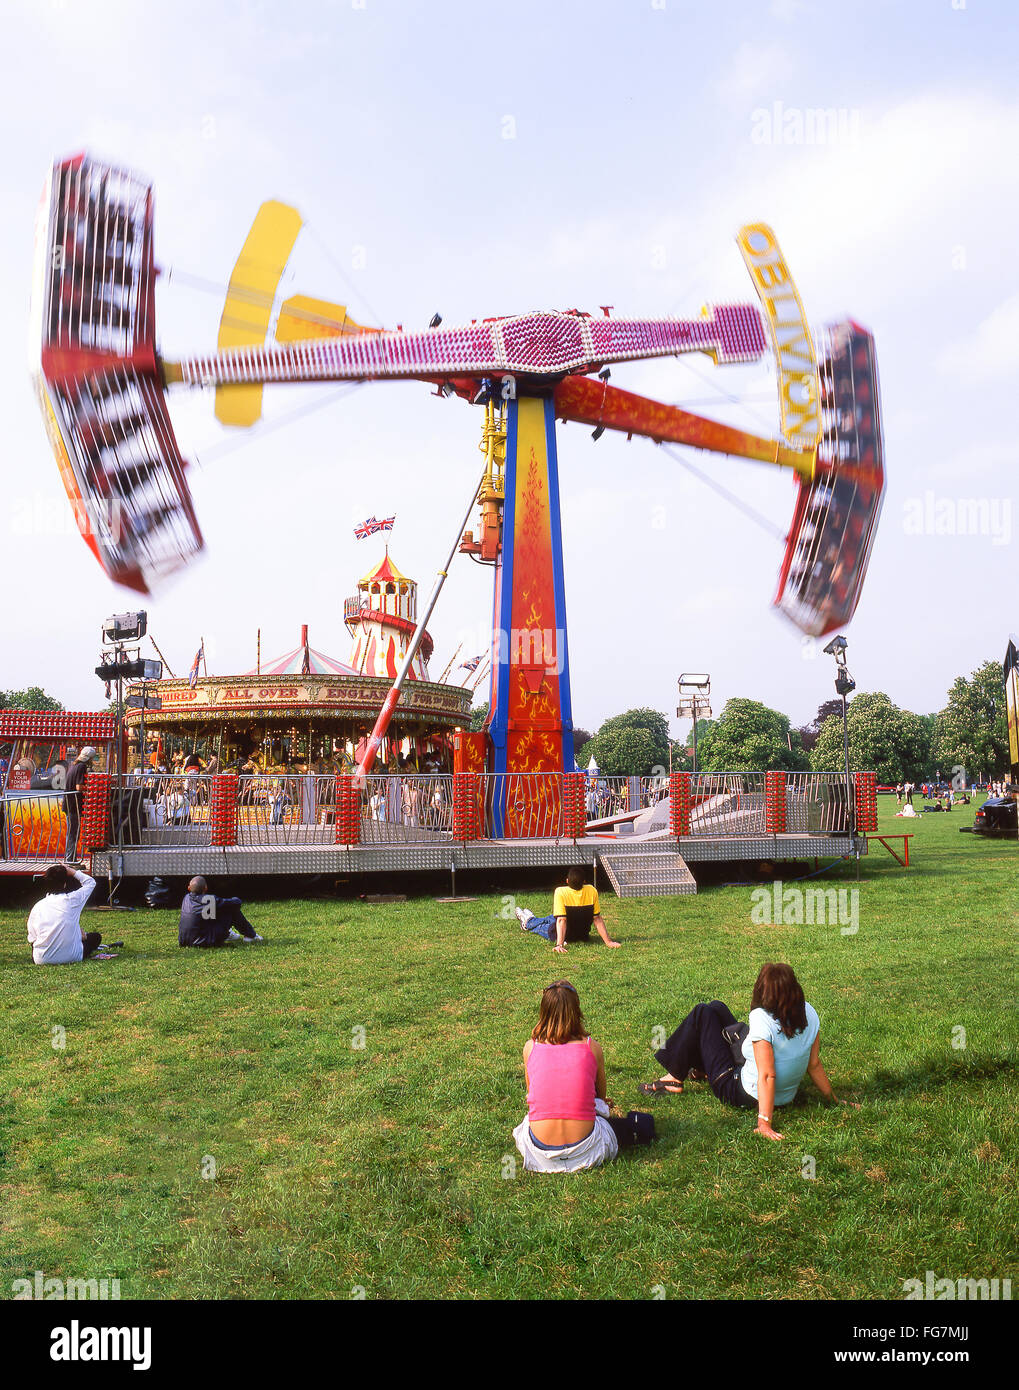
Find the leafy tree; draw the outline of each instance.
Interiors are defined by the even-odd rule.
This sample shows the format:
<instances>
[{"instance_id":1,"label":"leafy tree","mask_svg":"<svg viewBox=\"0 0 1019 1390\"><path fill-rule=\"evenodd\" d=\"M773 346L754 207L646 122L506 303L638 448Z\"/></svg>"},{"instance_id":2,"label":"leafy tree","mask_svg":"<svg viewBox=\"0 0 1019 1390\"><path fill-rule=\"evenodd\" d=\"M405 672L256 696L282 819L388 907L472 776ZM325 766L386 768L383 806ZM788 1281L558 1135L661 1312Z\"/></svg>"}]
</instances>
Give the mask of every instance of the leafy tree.
<instances>
[{"instance_id":1,"label":"leafy tree","mask_svg":"<svg viewBox=\"0 0 1019 1390\"><path fill-rule=\"evenodd\" d=\"M669 745L668 722L664 715L648 708L637 708L613 717L605 721L585 748L585 762L593 755L600 771L607 776L651 775L653 768L667 769L669 762Z\"/></svg>"},{"instance_id":2,"label":"leafy tree","mask_svg":"<svg viewBox=\"0 0 1019 1390\"><path fill-rule=\"evenodd\" d=\"M971 777L983 774L995 776L1007 773L1009 764L1005 698L1001 664L987 660L969 678L957 677L949 691L947 706L935 717L932 744L932 758L943 775L950 777L953 767L962 766Z\"/></svg>"},{"instance_id":3,"label":"leafy tree","mask_svg":"<svg viewBox=\"0 0 1019 1390\"><path fill-rule=\"evenodd\" d=\"M0 708L8 710L39 711L63 711L65 707L58 701L46 694L41 687L36 686L20 691L0 691Z\"/></svg>"},{"instance_id":4,"label":"leafy tree","mask_svg":"<svg viewBox=\"0 0 1019 1390\"><path fill-rule=\"evenodd\" d=\"M930 756L930 738L928 724L922 716L895 706L883 692L860 692L848 703L846 724L848 731L850 767L854 770L874 770L880 782L892 784L906 780L918 780L928 772ZM840 701L839 711L825 720L809 760L814 771L843 771L845 758Z\"/></svg>"},{"instance_id":5,"label":"leafy tree","mask_svg":"<svg viewBox=\"0 0 1019 1390\"><path fill-rule=\"evenodd\" d=\"M834 698L823 702L819 707L814 718L809 724L802 726L799 730L803 747L806 752L811 752L816 744L822 727L826 719L834 715L841 717L841 699Z\"/></svg>"},{"instance_id":6,"label":"leafy tree","mask_svg":"<svg viewBox=\"0 0 1019 1390\"><path fill-rule=\"evenodd\" d=\"M469 729L472 731L480 731L484 729L489 713L489 702L485 701L483 704L473 707L470 712L470 718Z\"/></svg>"},{"instance_id":7,"label":"leafy tree","mask_svg":"<svg viewBox=\"0 0 1019 1390\"><path fill-rule=\"evenodd\" d=\"M758 702L743 698L728 700L720 717L708 731L703 744L698 746L698 767L705 771L735 771L806 770L809 764L802 747L799 731L791 730L789 717Z\"/></svg>"},{"instance_id":8,"label":"leafy tree","mask_svg":"<svg viewBox=\"0 0 1019 1390\"><path fill-rule=\"evenodd\" d=\"M581 755L586 746L592 739L590 732L580 728L574 728L573 735L574 756L578 764L581 765ZM591 753L588 752L584 761L588 761Z\"/></svg>"}]
</instances>

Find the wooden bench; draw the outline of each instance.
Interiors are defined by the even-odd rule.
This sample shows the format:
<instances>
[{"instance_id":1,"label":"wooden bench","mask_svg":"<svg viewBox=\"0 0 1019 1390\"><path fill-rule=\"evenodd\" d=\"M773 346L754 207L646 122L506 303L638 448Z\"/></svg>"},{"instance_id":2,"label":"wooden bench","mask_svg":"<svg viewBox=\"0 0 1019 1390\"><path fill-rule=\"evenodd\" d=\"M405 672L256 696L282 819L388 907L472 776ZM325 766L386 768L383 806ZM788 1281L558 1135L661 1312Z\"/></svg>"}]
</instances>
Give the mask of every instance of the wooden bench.
<instances>
[{"instance_id":1,"label":"wooden bench","mask_svg":"<svg viewBox=\"0 0 1019 1390\"><path fill-rule=\"evenodd\" d=\"M910 866L908 841L913 837L913 832L907 833L889 833L880 834L867 834L863 837L869 842L873 840L879 841L898 863L906 867ZM903 840L903 858L886 842L890 840Z\"/></svg>"}]
</instances>

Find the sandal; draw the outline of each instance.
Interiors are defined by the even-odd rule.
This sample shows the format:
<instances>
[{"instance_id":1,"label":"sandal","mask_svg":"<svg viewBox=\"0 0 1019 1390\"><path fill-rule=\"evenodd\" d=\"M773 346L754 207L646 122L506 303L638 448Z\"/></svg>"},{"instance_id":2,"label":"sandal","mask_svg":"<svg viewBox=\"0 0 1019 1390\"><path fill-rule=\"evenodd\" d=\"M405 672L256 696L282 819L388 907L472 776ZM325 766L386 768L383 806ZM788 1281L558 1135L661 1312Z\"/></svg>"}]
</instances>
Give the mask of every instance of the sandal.
<instances>
[{"instance_id":1,"label":"sandal","mask_svg":"<svg viewBox=\"0 0 1019 1390\"><path fill-rule=\"evenodd\" d=\"M683 1082L675 1080L660 1079L649 1083L641 1083L639 1089L644 1095L667 1094L683 1094Z\"/></svg>"}]
</instances>

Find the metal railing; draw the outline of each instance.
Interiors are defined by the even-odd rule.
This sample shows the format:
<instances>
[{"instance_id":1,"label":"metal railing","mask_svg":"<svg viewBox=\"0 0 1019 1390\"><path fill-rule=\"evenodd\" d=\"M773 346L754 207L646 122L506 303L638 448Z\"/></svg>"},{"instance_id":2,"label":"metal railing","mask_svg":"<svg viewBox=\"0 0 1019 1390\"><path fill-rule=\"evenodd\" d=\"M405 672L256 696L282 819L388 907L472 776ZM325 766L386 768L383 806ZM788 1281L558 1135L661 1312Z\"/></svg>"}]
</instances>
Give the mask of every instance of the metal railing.
<instances>
[{"instance_id":1,"label":"metal railing","mask_svg":"<svg viewBox=\"0 0 1019 1390\"><path fill-rule=\"evenodd\" d=\"M41 791L28 793L8 792L2 802L3 832L0 836L0 853L13 860L58 862L64 859L66 848L66 824L63 795L58 792Z\"/></svg>"},{"instance_id":2,"label":"metal railing","mask_svg":"<svg viewBox=\"0 0 1019 1390\"><path fill-rule=\"evenodd\" d=\"M668 797L669 791L668 777L654 776L607 776L587 774L585 786L585 810L588 821L600 820L646 810Z\"/></svg>"},{"instance_id":3,"label":"metal railing","mask_svg":"<svg viewBox=\"0 0 1019 1390\"><path fill-rule=\"evenodd\" d=\"M669 785L661 778L597 777L568 783L556 773L479 774L470 794L478 799L470 815L461 810L462 824L486 839L560 839L583 833L584 823L628 819L665 801ZM110 792L109 845L122 848L206 846L222 842L214 837L214 777L204 774L130 774ZM240 775L236 783L236 844L243 848L337 844L337 783L335 775L269 774ZM423 844L449 841L465 832L454 824L454 776L409 773L369 776L357 793L357 842L364 845ZM764 773L698 773L690 776L689 835L702 837L761 836L770 833ZM835 773L788 773L785 791L785 832L830 836L847 832L845 779ZM32 836L33 858L58 858L64 838L63 797L58 793L34 793L5 802L8 841L26 845ZM660 830L668 824L668 807L659 811Z\"/></svg>"},{"instance_id":4,"label":"metal railing","mask_svg":"<svg viewBox=\"0 0 1019 1390\"><path fill-rule=\"evenodd\" d=\"M698 773L691 776L691 791L690 834L695 836L722 837L729 835L762 835L766 833L765 773Z\"/></svg>"},{"instance_id":5,"label":"metal railing","mask_svg":"<svg viewBox=\"0 0 1019 1390\"><path fill-rule=\"evenodd\" d=\"M544 839L562 838L566 832L561 775L552 773L499 773L481 775L483 801L483 838Z\"/></svg>"},{"instance_id":6,"label":"metal railing","mask_svg":"<svg viewBox=\"0 0 1019 1390\"><path fill-rule=\"evenodd\" d=\"M360 793L362 807L360 825L361 844L421 843L438 840L450 841L453 831L453 776L446 774L371 775Z\"/></svg>"},{"instance_id":7,"label":"metal railing","mask_svg":"<svg viewBox=\"0 0 1019 1390\"><path fill-rule=\"evenodd\" d=\"M786 829L788 833L827 835L850 833L846 812L847 792L845 775L834 773L788 773L786 783ZM851 780L849 790L850 808L855 809L855 783Z\"/></svg>"},{"instance_id":8,"label":"metal railing","mask_svg":"<svg viewBox=\"0 0 1019 1390\"><path fill-rule=\"evenodd\" d=\"M110 842L121 847L207 845L211 843L210 823L211 777L200 773L172 774L129 774L123 777L122 786L111 791L110 816Z\"/></svg>"}]
</instances>

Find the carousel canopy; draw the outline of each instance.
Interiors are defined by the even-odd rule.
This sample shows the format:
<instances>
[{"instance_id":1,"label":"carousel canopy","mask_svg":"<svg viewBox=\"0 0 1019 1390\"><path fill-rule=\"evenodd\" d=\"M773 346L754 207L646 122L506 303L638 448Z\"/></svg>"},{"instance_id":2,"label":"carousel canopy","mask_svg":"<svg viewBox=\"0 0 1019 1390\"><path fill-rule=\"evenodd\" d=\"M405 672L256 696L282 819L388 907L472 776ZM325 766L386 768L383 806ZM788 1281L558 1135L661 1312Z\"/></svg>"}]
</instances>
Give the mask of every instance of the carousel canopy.
<instances>
[{"instance_id":1,"label":"carousel canopy","mask_svg":"<svg viewBox=\"0 0 1019 1390\"><path fill-rule=\"evenodd\" d=\"M254 668L244 673L249 676L264 675L302 675L300 674L354 676L359 674L353 667L309 647L307 635L307 625L303 625L301 635L301 645L279 657L261 664L260 668Z\"/></svg>"}]
</instances>

